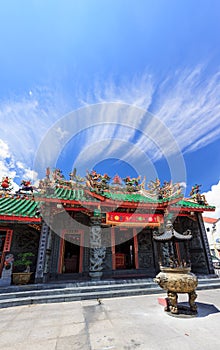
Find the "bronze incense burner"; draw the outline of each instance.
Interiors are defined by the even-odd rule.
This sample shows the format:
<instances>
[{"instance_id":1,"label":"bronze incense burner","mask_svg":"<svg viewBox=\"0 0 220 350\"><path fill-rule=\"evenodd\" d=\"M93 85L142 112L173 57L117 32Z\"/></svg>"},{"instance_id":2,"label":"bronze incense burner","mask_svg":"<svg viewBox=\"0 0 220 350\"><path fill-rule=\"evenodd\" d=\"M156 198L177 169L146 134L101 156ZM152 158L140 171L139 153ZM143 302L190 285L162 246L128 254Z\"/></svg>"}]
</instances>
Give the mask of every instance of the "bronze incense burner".
<instances>
[{"instance_id":1,"label":"bronze incense burner","mask_svg":"<svg viewBox=\"0 0 220 350\"><path fill-rule=\"evenodd\" d=\"M195 302L197 295L195 291L198 283L197 277L191 272L191 266L189 258L189 248L188 243L192 236L190 229L181 234L174 230L171 221L167 221L164 232L160 233L158 232L154 232L154 239L157 243L160 268L160 272L154 280L162 288L167 292L167 305L164 310L173 314L177 314L184 313L189 315L193 315L197 314L197 306ZM188 293L189 299L189 307L180 307L178 304L178 293Z\"/></svg>"}]
</instances>

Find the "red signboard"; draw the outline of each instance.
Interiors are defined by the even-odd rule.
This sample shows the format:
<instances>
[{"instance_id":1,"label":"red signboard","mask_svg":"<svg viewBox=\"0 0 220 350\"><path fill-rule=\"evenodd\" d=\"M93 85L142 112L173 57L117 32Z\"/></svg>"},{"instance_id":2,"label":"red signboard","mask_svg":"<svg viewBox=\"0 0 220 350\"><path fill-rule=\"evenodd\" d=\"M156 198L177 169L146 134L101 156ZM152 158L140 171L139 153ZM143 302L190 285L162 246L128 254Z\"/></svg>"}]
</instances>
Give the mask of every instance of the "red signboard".
<instances>
[{"instance_id":1,"label":"red signboard","mask_svg":"<svg viewBox=\"0 0 220 350\"><path fill-rule=\"evenodd\" d=\"M152 227L156 226L160 226L160 224L164 222L164 218L162 214L151 214L131 213L110 212L106 214L106 223L108 224L125 226L152 226Z\"/></svg>"}]
</instances>

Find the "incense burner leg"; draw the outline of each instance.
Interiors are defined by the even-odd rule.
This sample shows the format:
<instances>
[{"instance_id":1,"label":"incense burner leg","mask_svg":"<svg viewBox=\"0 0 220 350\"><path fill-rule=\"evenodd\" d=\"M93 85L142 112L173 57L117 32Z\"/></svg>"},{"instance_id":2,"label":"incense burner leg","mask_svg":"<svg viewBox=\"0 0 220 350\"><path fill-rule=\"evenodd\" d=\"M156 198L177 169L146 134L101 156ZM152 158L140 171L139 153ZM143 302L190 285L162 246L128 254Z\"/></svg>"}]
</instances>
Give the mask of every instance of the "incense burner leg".
<instances>
[{"instance_id":1,"label":"incense burner leg","mask_svg":"<svg viewBox=\"0 0 220 350\"><path fill-rule=\"evenodd\" d=\"M168 301L168 305L165 311L169 311L174 314L177 314L178 312L178 308L177 304L178 296L176 292L174 292L168 291L167 293Z\"/></svg>"},{"instance_id":2,"label":"incense burner leg","mask_svg":"<svg viewBox=\"0 0 220 350\"><path fill-rule=\"evenodd\" d=\"M190 293L188 293L189 297L189 300L190 310L194 312L197 312L197 306L195 302L195 301L197 297L197 293L196 295L195 291L194 291Z\"/></svg>"}]
</instances>

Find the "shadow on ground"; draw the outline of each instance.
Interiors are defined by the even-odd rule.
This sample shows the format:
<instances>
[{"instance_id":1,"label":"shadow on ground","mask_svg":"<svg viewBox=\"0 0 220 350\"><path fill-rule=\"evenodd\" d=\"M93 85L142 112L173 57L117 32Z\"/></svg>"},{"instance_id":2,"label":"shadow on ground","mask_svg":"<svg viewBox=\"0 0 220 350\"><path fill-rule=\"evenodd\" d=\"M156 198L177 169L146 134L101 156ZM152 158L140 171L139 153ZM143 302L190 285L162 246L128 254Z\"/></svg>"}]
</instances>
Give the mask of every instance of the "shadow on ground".
<instances>
[{"instance_id":1,"label":"shadow on ground","mask_svg":"<svg viewBox=\"0 0 220 350\"><path fill-rule=\"evenodd\" d=\"M211 314L219 313L220 311L215 305L206 303L196 302L198 312L197 317L205 317ZM187 303L183 302L182 303L178 303L178 305L187 306Z\"/></svg>"}]
</instances>

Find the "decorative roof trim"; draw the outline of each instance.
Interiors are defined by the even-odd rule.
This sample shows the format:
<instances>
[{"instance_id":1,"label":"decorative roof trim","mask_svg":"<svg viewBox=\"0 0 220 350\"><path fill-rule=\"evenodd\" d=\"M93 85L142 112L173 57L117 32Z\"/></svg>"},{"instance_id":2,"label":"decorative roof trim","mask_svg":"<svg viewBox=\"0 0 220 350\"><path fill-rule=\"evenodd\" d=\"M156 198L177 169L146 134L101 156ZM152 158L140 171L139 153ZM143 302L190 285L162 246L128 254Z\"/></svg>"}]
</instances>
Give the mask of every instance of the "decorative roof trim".
<instances>
[{"instance_id":1,"label":"decorative roof trim","mask_svg":"<svg viewBox=\"0 0 220 350\"><path fill-rule=\"evenodd\" d=\"M3 221L14 221L18 222L31 223L36 222L41 223L42 220L40 216L39 218L33 217L27 217L29 216L25 217L12 215L0 215L0 220Z\"/></svg>"}]
</instances>

